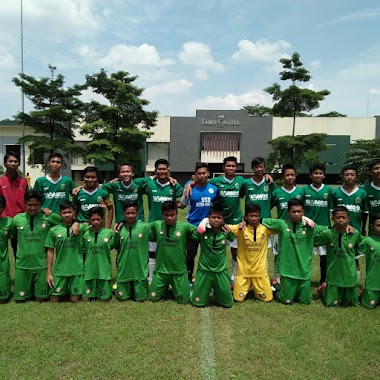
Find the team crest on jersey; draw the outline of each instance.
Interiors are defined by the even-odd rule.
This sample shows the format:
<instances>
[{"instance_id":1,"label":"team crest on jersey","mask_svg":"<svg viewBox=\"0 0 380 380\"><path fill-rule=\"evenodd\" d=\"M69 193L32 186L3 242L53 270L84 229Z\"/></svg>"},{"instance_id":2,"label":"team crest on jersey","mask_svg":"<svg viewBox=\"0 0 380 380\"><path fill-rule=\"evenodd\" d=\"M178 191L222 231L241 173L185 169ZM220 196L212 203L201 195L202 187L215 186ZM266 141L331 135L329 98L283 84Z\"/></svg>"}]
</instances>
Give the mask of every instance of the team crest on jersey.
<instances>
[{"instance_id":1,"label":"team crest on jersey","mask_svg":"<svg viewBox=\"0 0 380 380\"><path fill-rule=\"evenodd\" d=\"M8 235L8 231L4 231L4 235Z\"/></svg>"},{"instance_id":2,"label":"team crest on jersey","mask_svg":"<svg viewBox=\"0 0 380 380\"><path fill-rule=\"evenodd\" d=\"M25 229L23 228L25 227L21 225L19 228L21 230Z\"/></svg>"},{"instance_id":3,"label":"team crest on jersey","mask_svg":"<svg viewBox=\"0 0 380 380\"><path fill-rule=\"evenodd\" d=\"M59 233L58 235L57 233L57 237L61 238L59 237L63 236Z\"/></svg>"},{"instance_id":4,"label":"team crest on jersey","mask_svg":"<svg viewBox=\"0 0 380 380\"><path fill-rule=\"evenodd\" d=\"M290 232L290 228L285 229L289 232Z\"/></svg>"},{"instance_id":5,"label":"team crest on jersey","mask_svg":"<svg viewBox=\"0 0 380 380\"><path fill-rule=\"evenodd\" d=\"M42 228L46 228L46 223L42 223L41 226Z\"/></svg>"},{"instance_id":6,"label":"team crest on jersey","mask_svg":"<svg viewBox=\"0 0 380 380\"><path fill-rule=\"evenodd\" d=\"M141 239L143 236L141 233L137 235L139 236L138 237Z\"/></svg>"},{"instance_id":7,"label":"team crest on jersey","mask_svg":"<svg viewBox=\"0 0 380 380\"><path fill-rule=\"evenodd\" d=\"M21 184L19 187L20 190L23 190L23 186Z\"/></svg>"},{"instance_id":8,"label":"team crest on jersey","mask_svg":"<svg viewBox=\"0 0 380 380\"><path fill-rule=\"evenodd\" d=\"M136 186L134 189L133 187L133 192L136 193L138 192L138 188Z\"/></svg>"},{"instance_id":9,"label":"team crest on jersey","mask_svg":"<svg viewBox=\"0 0 380 380\"><path fill-rule=\"evenodd\" d=\"M86 240L89 242L92 240L89 238Z\"/></svg>"},{"instance_id":10,"label":"team crest on jersey","mask_svg":"<svg viewBox=\"0 0 380 380\"><path fill-rule=\"evenodd\" d=\"M125 238L122 236L121 235L120 240L123 240Z\"/></svg>"},{"instance_id":11,"label":"team crest on jersey","mask_svg":"<svg viewBox=\"0 0 380 380\"><path fill-rule=\"evenodd\" d=\"M246 235L244 235L244 239L246 240L250 238Z\"/></svg>"},{"instance_id":12,"label":"team crest on jersey","mask_svg":"<svg viewBox=\"0 0 380 380\"><path fill-rule=\"evenodd\" d=\"M303 229L301 233L303 234L301 235L306 235L306 231L304 230Z\"/></svg>"},{"instance_id":13,"label":"team crest on jersey","mask_svg":"<svg viewBox=\"0 0 380 380\"><path fill-rule=\"evenodd\" d=\"M204 239L207 240L208 238L207 234L206 236L205 234Z\"/></svg>"},{"instance_id":14,"label":"team crest on jersey","mask_svg":"<svg viewBox=\"0 0 380 380\"><path fill-rule=\"evenodd\" d=\"M236 190L237 189L239 189L239 184L237 182L235 185Z\"/></svg>"},{"instance_id":15,"label":"team crest on jersey","mask_svg":"<svg viewBox=\"0 0 380 380\"><path fill-rule=\"evenodd\" d=\"M225 240L222 240L221 243L223 246L225 244Z\"/></svg>"},{"instance_id":16,"label":"team crest on jersey","mask_svg":"<svg viewBox=\"0 0 380 380\"><path fill-rule=\"evenodd\" d=\"M373 251L374 249L373 245L372 247L371 245L370 250Z\"/></svg>"},{"instance_id":17,"label":"team crest on jersey","mask_svg":"<svg viewBox=\"0 0 380 380\"><path fill-rule=\"evenodd\" d=\"M176 236L179 237L181 236L181 234L178 230L178 232L176 232Z\"/></svg>"},{"instance_id":18,"label":"team crest on jersey","mask_svg":"<svg viewBox=\"0 0 380 380\"><path fill-rule=\"evenodd\" d=\"M239 292L239 297L242 298L244 297L244 293L242 291L240 294Z\"/></svg>"},{"instance_id":19,"label":"team crest on jersey","mask_svg":"<svg viewBox=\"0 0 380 380\"><path fill-rule=\"evenodd\" d=\"M356 198L355 199L355 203L360 204L361 203L361 199L362 198L358 197Z\"/></svg>"},{"instance_id":20,"label":"team crest on jersey","mask_svg":"<svg viewBox=\"0 0 380 380\"><path fill-rule=\"evenodd\" d=\"M172 195L174 194L174 190L172 189L170 189L169 194Z\"/></svg>"},{"instance_id":21,"label":"team crest on jersey","mask_svg":"<svg viewBox=\"0 0 380 380\"><path fill-rule=\"evenodd\" d=\"M66 186L65 184L61 184L61 190L65 190Z\"/></svg>"},{"instance_id":22,"label":"team crest on jersey","mask_svg":"<svg viewBox=\"0 0 380 380\"><path fill-rule=\"evenodd\" d=\"M102 203L103 201L103 199L100 195L99 197L98 195L97 200L98 203Z\"/></svg>"},{"instance_id":23,"label":"team crest on jersey","mask_svg":"<svg viewBox=\"0 0 380 380\"><path fill-rule=\"evenodd\" d=\"M269 191L269 187L267 186L268 185L264 186L264 191L267 192Z\"/></svg>"},{"instance_id":24,"label":"team crest on jersey","mask_svg":"<svg viewBox=\"0 0 380 380\"><path fill-rule=\"evenodd\" d=\"M351 243L349 243L348 246L348 248L351 248L349 249L353 248L353 244Z\"/></svg>"},{"instance_id":25,"label":"team crest on jersey","mask_svg":"<svg viewBox=\"0 0 380 380\"><path fill-rule=\"evenodd\" d=\"M265 234L262 234L261 238L264 239L265 238Z\"/></svg>"},{"instance_id":26,"label":"team crest on jersey","mask_svg":"<svg viewBox=\"0 0 380 380\"><path fill-rule=\"evenodd\" d=\"M326 200L328 199L328 193L324 193L323 195L323 199Z\"/></svg>"},{"instance_id":27,"label":"team crest on jersey","mask_svg":"<svg viewBox=\"0 0 380 380\"><path fill-rule=\"evenodd\" d=\"M104 238L104 242L106 243L110 240L107 238L108 237Z\"/></svg>"},{"instance_id":28,"label":"team crest on jersey","mask_svg":"<svg viewBox=\"0 0 380 380\"><path fill-rule=\"evenodd\" d=\"M160 231L160 235L163 235L164 232L162 231Z\"/></svg>"},{"instance_id":29,"label":"team crest on jersey","mask_svg":"<svg viewBox=\"0 0 380 380\"><path fill-rule=\"evenodd\" d=\"M297 195L296 198L297 199L301 199L301 195Z\"/></svg>"},{"instance_id":30,"label":"team crest on jersey","mask_svg":"<svg viewBox=\"0 0 380 380\"><path fill-rule=\"evenodd\" d=\"M209 187L208 191L211 195L212 194L214 193L214 189L210 188Z\"/></svg>"}]
</instances>

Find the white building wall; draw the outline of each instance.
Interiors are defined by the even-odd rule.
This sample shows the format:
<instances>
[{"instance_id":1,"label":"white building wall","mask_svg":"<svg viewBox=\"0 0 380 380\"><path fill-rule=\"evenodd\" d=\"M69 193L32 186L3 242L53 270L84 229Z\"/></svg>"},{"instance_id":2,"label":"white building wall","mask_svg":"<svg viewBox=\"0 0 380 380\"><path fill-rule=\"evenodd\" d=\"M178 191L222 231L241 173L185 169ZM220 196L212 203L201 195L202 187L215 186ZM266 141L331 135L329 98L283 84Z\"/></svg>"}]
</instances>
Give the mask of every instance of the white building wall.
<instances>
[{"instance_id":1,"label":"white building wall","mask_svg":"<svg viewBox=\"0 0 380 380\"><path fill-rule=\"evenodd\" d=\"M376 118L364 118L342 117L338 118L332 117L297 117L295 125L295 135L302 135L314 133L325 133L329 135L350 135L350 141L361 139L374 139L376 134ZM278 117L273 117L272 139L285 135L291 135L293 126L293 118L288 117L284 118Z\"/></svg>"},{"instance_id":2,"label":"white building wall","mask_svg":"<svg viewBox=\"0 0 380 380\"><path fill-rule=\"evenodd\" d=\"M147 139L147 143L152 142L170 142L170 117L168 116L159 116L157 120L156 126L149 131L154 133L153 134L153 135Z\"/></svg>"}]
</instances>

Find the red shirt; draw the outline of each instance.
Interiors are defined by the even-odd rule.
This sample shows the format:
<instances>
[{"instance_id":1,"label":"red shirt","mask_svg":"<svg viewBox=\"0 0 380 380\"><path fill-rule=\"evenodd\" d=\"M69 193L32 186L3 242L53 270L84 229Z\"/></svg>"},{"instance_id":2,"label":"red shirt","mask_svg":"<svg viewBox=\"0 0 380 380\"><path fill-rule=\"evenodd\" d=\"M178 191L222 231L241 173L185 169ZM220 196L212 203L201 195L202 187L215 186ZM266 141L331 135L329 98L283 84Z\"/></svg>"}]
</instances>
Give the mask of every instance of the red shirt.
<instances>
[{"instance_id":1,"label":"red shirt","mask_svg":"<svg viewBox=\"0 0 380 380\"><path fill-rule=\"evenodd\" d=\"M7 172L3 177L0 178L0 195L4 196L6 200L6 207L0 217L7 217L5 216L13 217L17 214L25 212L25 207L24 196L28 188L27 181L25 178L19 176L14 180L11 179Z\"/></svg>"}]
</instances>

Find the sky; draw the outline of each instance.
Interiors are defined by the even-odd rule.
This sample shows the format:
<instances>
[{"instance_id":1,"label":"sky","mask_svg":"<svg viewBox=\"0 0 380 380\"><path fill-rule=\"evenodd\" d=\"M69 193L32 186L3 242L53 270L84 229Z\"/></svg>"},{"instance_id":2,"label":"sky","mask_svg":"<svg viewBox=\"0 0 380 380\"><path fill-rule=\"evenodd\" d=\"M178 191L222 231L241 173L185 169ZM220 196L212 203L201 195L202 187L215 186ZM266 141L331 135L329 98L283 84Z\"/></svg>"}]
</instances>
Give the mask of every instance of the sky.
<instances>
[{"instance_id":1,"label":"sky","mask_svg":"<svg viewBox=\"0 0 380 380\"><path fill-rule=\"evenodd\" d=\"M279 59L298 51L305 68L311 72L311 81L303 85L316 91L327 89L331 92L313 114L335 111L354 117L380 116L380 3L376 0L190 0L23 0L23 24L24 74L38 77L50 77L49 64L57 67L56 72L65 76L66 85L83 84L85 75L97 73L103 67L109 74L121 70L138 76L135 85L144 88L143 97L151 102L146 110L157 110L160 116L195 116L196 109L236 110L257 103L269 106L273 104L271 96L262 90L276 82L285 87L289 85L288 81L280 81L279 74L282 68ZM11 118L21 110L21 93L11 80L21 72L21 0L1 0L0 8L0 119ZM82 100L101 99L89 90L81 95ZM32 109L30 103L26 101L26 112Z\"/></svg>"}]
</instances>

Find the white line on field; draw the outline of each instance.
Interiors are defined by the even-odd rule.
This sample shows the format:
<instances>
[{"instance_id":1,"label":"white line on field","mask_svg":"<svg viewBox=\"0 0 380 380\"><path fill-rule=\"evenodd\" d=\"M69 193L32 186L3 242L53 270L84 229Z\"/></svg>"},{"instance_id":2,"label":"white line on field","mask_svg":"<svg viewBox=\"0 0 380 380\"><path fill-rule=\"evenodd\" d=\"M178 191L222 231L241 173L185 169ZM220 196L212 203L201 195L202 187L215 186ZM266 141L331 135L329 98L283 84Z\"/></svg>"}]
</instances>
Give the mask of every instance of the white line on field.
<instances>
[{"instance_id":1,"label":"white line on field","mask_svg":"<svg viewBox=\"0 0 380 380\"><path fill-rule=\"evenodd\" d=\"M201 309L201 315L202 317L200 331L201 329L201 342L200 359L201 375L202 379L207 380L212 380L216 378L215 357L213 337L212 330L212 319L210 314L210 309L206 307Z\"/></svg>"}]
</instances>

